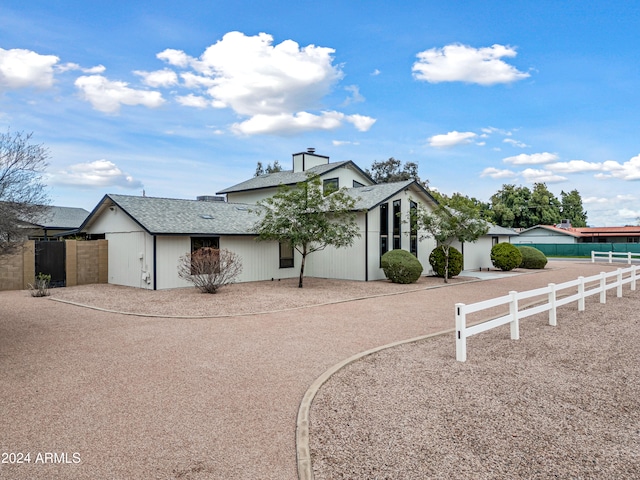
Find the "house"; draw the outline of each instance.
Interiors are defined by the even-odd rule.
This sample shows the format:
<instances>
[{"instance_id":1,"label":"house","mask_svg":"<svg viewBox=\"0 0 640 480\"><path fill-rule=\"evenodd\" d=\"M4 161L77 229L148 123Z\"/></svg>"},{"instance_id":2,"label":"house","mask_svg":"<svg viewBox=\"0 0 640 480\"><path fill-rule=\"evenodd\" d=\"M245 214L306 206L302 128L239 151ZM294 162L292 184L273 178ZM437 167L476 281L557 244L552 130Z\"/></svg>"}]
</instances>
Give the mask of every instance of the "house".
<instances>
[{"instance_id":1,"label":"house","mask_svg":"<svg viewBox=\"0 0 640 480\"><path fill-rule=\"evenodd\" d=\"M567 222L557 225L538 225L521 231L517 239L511 243L518 244L567 244L590 243L640 243L640 226L604 227L572 227Z\"/></svg>"},{"instance_id":2,"label":"house","mask_svg":"<svg viewBox=\"0 0 640 480\"><path fill-rule=\"evenodd\" d=\"M517 232L511 229L489 224L489 228L488 232L473 243L456 241L452 242L452 246L459 250L463 256L463 270L474 270L487 269L492 266L491 255L491 250L493 246L499 243L516 243L511 239L518 236Z\"/></svg>"},{"instance_id":3,"label":"house","mask_svg":"<svg viewBox=\"0 0 640 480\"><path fill-rule=\"evenodd\" d=\"M413 180L379 185L351 161L329 163L329 157L319 155L311 149L305 152L293 154L293 170L261 175L216 193L226 195L226 201L214 201L217 197L188 200L106 194L79 229L91 238L106 238L109 246L109 283L152 289L162 289L189 286L176 274L180 256L204 246L224 247L242 257L243 270L240 282L297 277L301 259L291 246L270 242L257 242L255 226L261 215L257 202L276 193L279 185L294 185L306 179L309 173L319 175L325 189L347 188L348 193L356 199L355 212L360 235L349 248L336 249L329 247L308 257L304 273L309 276L365 281L385 279L379 260L387 250L402 248L415 254L425 268L425 274L430 274L429 255L437 243L414 228L410 220L410 211L419 205L431 210L437 203L421 184Z\"/></svg>"},{"instance_id":4,"label":"house","mask_svg":"<svg viewBox=\"0 0 640 480\"><path fill-rule=\"evenodd\" d=\"M89 214L89 212L83 208L52 206L48 206L43 213L28 222L24 222L21 226L29 240L42 240L46 241L53 240L57 240L64 235L72 233L80 227Z\"/></svg>"}]
</instances>

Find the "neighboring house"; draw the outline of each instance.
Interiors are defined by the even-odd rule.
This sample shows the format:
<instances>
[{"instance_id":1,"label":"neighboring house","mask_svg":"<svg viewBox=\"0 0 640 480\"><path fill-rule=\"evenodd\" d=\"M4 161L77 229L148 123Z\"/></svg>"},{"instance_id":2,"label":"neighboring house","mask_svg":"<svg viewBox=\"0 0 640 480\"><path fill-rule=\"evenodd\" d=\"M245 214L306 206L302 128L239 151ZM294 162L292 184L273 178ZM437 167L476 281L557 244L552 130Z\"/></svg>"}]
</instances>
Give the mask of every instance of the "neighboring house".
<instances>
[{"instance_id":1,"label":"neighboring house","mask_svg":"<svg viewBox=\"0 0 640 480\"><path fill-rule=\"evenodd\" d=\"M520 231L517 239L511 242L515 244L565 244L588 243L640 243L640 226L608 227L572 227L566 223L555 226L551 225L539 225Z\"/></svg>"},{"instance_id":2,"label":"neighboring house","mask_svg":"<svg viewBox=\"0 0 640 480\"><path fill-rule=\"evenodd\" d=\"M477 270L492 267L491 254L491 250L493 246L499 243L517 243L512 241L512 237L517 237L518 233L514 230L490 224L488 232L473 243L455 241L451 244L463 254L463 266L464 270Z\"/></svg>"},{"instance_id":3,"label":"neighboring house","mask_svg":"<svg viewBox=\"0 0 640 480\"><path fill-rule=\"evenodd\" d=\"M74 232L80 227L89 214L89 212L82 208L53 206L49 206L41 215L29 222L25 222L22 226L25 230L25 234L29 240L45 240L43 241L58 240L63 236Z\"/></svg>"},{"instance_id":4,"label":"neighboring house","mask_svg":"<svg viewBox=\"0 0 640 480\"><path fill-rule=\"evenodd\" d=\"M260 208L255 205L259 200L272 196L280 185L294 185L306 179L308 172L319 175L326 190L347 187L349 194L356 199L355 212L361 235L350 248L337 249L330 247L308 256L304 274L308 276L367 281L386 278L380 266L380 256L389 249L400 248L413 252L425 267L424 275L430 273L429 254L436 245L432 238L421 238L424 234L413 229L410 220L410 210L418 204L431 210L437 203L422 185L413 180L393 183L377 184L351 161L329 163L329 158L309 151L293 155L293 170L261 175L218 192L227 196L227 202L171 199L106 194L79 229L91 238L106 238L109 242L109 283L152 289L161 289L188 286L187 282L177 276L177 266L179 257L202 246L213 246L230 250L240 255L243 265L240 282L297 277L301 258L290 246L271 242L258 242L255 226L260 217Z\"/></svg>"}]
</instances>

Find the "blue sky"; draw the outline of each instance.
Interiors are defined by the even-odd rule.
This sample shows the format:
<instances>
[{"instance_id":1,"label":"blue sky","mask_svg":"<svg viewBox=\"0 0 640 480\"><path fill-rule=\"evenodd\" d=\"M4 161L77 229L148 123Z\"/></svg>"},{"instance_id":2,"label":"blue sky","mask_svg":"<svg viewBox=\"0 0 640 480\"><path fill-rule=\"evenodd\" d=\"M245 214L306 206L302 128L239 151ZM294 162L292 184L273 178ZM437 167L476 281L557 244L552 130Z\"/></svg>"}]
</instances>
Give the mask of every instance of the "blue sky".
<instances>
[{"instance_id":1,"label":"blue sky","mask_svg":"<svg viewBox=\"0 0 640 480\"><path fill-rule=\"evenodd\" d=\"M335 161L352 160L363 168L390 157L418 163L421 177L443 193L460 192L486 201L504 184L527 185L542 181L558 196L575 188L581 193L590 226L635 224L640 211L640 63L637 58L640 2L558 1L421 1L227 2L209 1L67 2L3 0L0 10L0 129L33 132L33 141L47 145L51 155L46 175L53 205L93 208L105 193L191 198L215 192L253 176L257 162L278 162L291 169L291 155L311 147Z\"/></svg>"}]
</instances>

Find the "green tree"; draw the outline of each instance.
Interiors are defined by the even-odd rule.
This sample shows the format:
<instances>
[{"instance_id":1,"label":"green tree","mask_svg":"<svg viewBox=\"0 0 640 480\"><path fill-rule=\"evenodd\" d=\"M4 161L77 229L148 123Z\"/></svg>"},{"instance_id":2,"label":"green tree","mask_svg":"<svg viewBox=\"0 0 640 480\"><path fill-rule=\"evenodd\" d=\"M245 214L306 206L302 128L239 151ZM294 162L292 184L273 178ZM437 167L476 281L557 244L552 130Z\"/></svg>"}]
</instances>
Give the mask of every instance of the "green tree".
<instances>
[{"instance_id":1,"label":"green tree","mask_svg":"<svg viewBox=\"0 0 640 480\"><path fill-rule=\"evenodd\" d=\"M561 203L553 193L549 191L545 183L535 183L531 196L531 202L529 206L531 216L530 216L532 224L525 228L531 227L537 225L554 225L560 223L562 219L561 210Z\"/></svg>"},{"instance_id":2,"label":"green tree","mask_svg":"<svg viewBox=\"0 0 640 480\"><path fill-rule=\"evenodd\" d=\"M578 191L575 189L567 193L561 190L561 213L562 219L569 219L573 227L587 227L587 212L584 211L581 196Z\"/></svg>"},{"instance_id":3,"label":"green tree","mask_svg":"<svg viewBox=\"0 0 640 480\"><path fill-rule=\"evenodd\" d=\"M16 133L7 132L0 135L0 254L12 251L23 237L22 226L25 222L31 222L47 212L49 200L42 177L44 171L47 165L48 151L44 146L31 143L32 134Z\"/></svg>"},{"instance_id":4,"label":"green tree","mask_svg":"<svg viewBox=\"0 0 640 480\"><path fill-rule=\"evenodd\" d=\"M512 184L504 184L502 188L492 196L490 200L491 206L492 222L505 228L527 228L534 225L529 207L531 200L531 191L526 187L517 187Z\"/></svg>"},{"instance_id":5,"label":"green tree","mask_svg":"<svg viewBox=\"0 0 640 480\"><path fill-rule=\"evenodd\" d=\"M445 269L444 282L448 284L449 258L451 243L455 240L462 242L473 242L488 232L489 226L487 222L482 219L478 210L461 204L455 210L445 202L438 205L432 212L419 205L416 213L419 229L426 231L436 240L443 250L445 258Z\"/></svg>"},{"instance_id":6,"label":"green tree","mask_svg":"<svg viewBox=\"0 0 640 480\"><path fill-rule=\"evenodd\" d=\"M366 169L366 173L377 183L387 183L403 181L411 179L416 180L424 186L428 186L428 181L421 180L418 173L418 165L414 162L406 162L403 166L401 161L392 157L385 161L374 161L371 166L371 169Z\"/></svg>"},{"instance_id":7,"label":"green tree","mask_svg":"<svg viewBox=\"0 0 640 480\"><path fill-rule=\"evenodd\" d=\"M353 245L354 238L361 236L353 211L356 200L347 194L344 188L324 197L320 176L310 175L307 180L298 184L295 189L281 184L275 196L259 201L258 205L264 207L264 217L256 224L259 240L289 243L302 256L299 278L299 288L303 287L304 268L307 256L314 252L322 250L329 246L340 248Z\"/></svg>"},{"instance_id":8,"label":"green tree","mask_svg":"<svg viewBox=\"0 0 640 480\"><path fill-rule=\"evenodd\" d=\"M279 172L283 170L282 166L281 166L276 159L273 164L269 163L264 168L262 162L258 161L254 175L256 177L261 175Z\"/></svg>"},{"instance_id":9,"label":"green tree","mask_svg":"<svg viewBox=\"0 0 640 480\"><path fill-rule=\"evenodd\" d=\"M431 195L440 203L444 203L448 205L448 207L457 210L471 209L476 211L480 217L488 221L492 221L492 216L489 202L483 202L474 197L470 197L457 192L450 196L434 191L430 191Z\"/></svg>"}]
</instances>

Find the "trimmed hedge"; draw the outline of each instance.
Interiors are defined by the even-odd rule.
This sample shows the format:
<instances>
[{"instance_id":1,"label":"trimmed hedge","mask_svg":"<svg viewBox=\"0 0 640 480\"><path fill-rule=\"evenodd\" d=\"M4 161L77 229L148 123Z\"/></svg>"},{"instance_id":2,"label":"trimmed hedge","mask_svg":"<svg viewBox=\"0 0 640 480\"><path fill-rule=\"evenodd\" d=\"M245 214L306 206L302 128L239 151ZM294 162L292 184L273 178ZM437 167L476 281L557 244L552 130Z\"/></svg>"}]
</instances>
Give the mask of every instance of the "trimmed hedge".
<instances>
[{"instance_id":1,"label":"trimmed hedge","mask_svg":"<svg viewBox=\"0 0 640 480\"><path fill-rule=\"evenodd\" d=\"M519 266L522 261L522 255L517 247L509 243L498 243L491 248L491 260L494 266L504 271L510 271Z\"/></svg>"},{"instance_id":2,"label":"trimmed hedge","mask_svg":"<svg viewBox=\"0 0 640 480\"><path fill-rule=\"evenodd\" d=\"M381 264L386 277L393 283L407 284L416 282L419 278L423 270L422 266L418 259L412 254L405 250L397 249L386 252L381 259Z\"/></svg>"},{"instance_id":3,"label":"trimmed hedge","mask_svg":"<svg viewBox=\"0 0 640 480\"><path fill-rule=\"evenodd\" d=\"M429 257L429 262L435 272L436 276L444 278L445 274L445 256L443 247L439 246L432 251ZM449 258L448 279L459 275L463 268L463 256L455 247L449 247Z\"/></svg>"},{"instance_id":4,"label":"trimmed hedge","mask_svg":"<svg viewBox=\"0 0 640 480\"><path fill-rule=\"evenodd\" d=\"M548 261L544 253L537 249L533 247L525 246L517 246L522 256L522 260L519 266L520 268L531 269L544 269Z\"/></svg>"}]
</instances>

